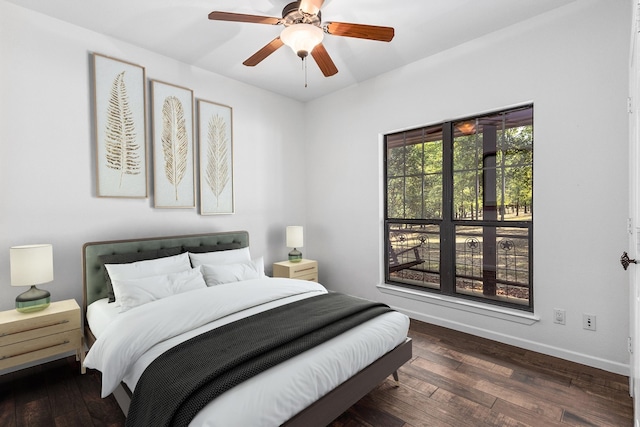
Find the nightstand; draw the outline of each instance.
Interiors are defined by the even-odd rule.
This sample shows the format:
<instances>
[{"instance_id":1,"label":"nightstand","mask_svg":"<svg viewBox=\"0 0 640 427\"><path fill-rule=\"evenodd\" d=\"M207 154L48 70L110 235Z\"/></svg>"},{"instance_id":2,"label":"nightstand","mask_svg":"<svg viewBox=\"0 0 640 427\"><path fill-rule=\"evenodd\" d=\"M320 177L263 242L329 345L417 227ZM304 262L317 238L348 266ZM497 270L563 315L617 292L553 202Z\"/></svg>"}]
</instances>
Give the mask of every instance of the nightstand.
<instances>
[{"instance_id":1,"label":"nightstand","mask_svg":"<svg viewBox=\"0 0 640 427\"><path fill-rule=\"evenodd\" d=\"M81 328L81 314L79 306L75 300L71 299L66 301L52 302L49 307L41 311L30 313L21 313L15 310L0 312L0 370L16 366L75 350L77 359L80 363L81 373L85 373L85 369L82 365L84 360L84 349L83 336Z\"/></svg>"},{"instance_id":2,"label":"nightstand","mask_svg":"<svg viewBox=\"0 0 640 427\"><path fill-rule=\"evenodd\" d=\"M295 263L288 261L277 262L273 264L273 277L279 277L292 278L311 281L318 282L318 265L317 261L305 259Z\"/></svg>"}]
</instances>

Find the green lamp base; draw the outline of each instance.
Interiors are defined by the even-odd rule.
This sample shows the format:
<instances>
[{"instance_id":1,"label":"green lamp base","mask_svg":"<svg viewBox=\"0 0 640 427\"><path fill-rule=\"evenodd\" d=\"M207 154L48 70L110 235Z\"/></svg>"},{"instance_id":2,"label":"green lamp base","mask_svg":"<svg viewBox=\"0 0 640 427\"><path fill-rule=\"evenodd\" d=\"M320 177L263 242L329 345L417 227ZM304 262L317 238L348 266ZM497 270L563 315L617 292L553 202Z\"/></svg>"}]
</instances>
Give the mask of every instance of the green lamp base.
<instances>
[{"instance_id":1,"label":"green lamp base","mask_svg":"<svg viewBox=\"0 0 640 427\"><path fill-rule=\"evenodd\" d=\"M39 289L33 284L30 289L16 297L16 311L23 313L28 313L40 311L46 308L50 305L50 293L47 291Z\"/></svg>"},{"instance_id":2,"label":"green lamp base","mask_svg":"<svg viewBox=\"0 0 640 427\"><path fill-rule=\"evenodd\" d=\"M302 260L302 253L298 250L295 247L288 255L288 259L289 261L294 263L299 262Z\"/></svg>"}]
</instances>

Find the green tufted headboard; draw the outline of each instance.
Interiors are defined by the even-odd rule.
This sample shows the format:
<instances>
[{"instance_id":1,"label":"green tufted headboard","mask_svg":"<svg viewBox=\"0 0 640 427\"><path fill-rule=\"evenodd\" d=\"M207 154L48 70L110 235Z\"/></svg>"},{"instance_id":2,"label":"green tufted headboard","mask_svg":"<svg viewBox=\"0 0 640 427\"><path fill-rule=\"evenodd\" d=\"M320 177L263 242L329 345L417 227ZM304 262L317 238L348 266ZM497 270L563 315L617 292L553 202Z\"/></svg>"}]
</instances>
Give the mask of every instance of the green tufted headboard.
<instances>
[{"instance_id":1,"label":"green tufted headboard","mask_svg":"<svg viewBox=\"0 0 640 427\"><path fill-rule=\"evenodd\" d=\"M125 254L130 253L153 250L180 247L215 246L215 245L235 243L243 247L249 246L249 236L247 231L233 231L231 232L224 232L177 236L94 242L84 244L82 252L84 294L83 309L84 314L88 305L99 299L107 297L107 288L105 280L104 266L98 257L104 255Z\"/></svg>"}]
</instances>

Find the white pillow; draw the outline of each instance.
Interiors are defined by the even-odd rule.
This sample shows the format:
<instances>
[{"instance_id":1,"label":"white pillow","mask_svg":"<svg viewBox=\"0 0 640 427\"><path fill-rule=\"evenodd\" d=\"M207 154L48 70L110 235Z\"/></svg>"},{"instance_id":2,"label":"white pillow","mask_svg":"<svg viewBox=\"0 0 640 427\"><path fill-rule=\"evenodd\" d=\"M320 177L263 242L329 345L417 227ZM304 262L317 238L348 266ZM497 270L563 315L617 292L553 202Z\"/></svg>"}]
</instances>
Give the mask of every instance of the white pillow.
<instances>
[{"instance_id":1,"label":"white pillow","mask_svg":"<svg viewBox=\"0 0 640 427\"><path fill-rule=\"evenodd\" d=\"M233 264L238 263L247 263L251 262L249 247L243 247L245 248L201 253L188 253L191 263L194 267L207 264L208 265Z\"/></svg>"},{"instance_id":2,"label":"white pillow","mask_svg":"<svg viewBox=\"0 0 640 427\"><path fill-rule=\"evenodd\" d=\"M263 260L261 256L260 258L249 262L232 264L210 265L207 264L202 266L204 278L207 286L212 286L229 283L260 278L264 276L264 268L260 269L260 265L263 265Z\"/></svg>"},{"instance_id":3,"label":"white pillow","mask_svg":"<svg viewBox=\"0 0 640 427\"><path fill-rule=\"evenodd\" d=\"M123 264L104 264L111 280L135 279L190 270L191 268L187 252L178 255Z\"/></svg>"},{"instance_id":4,"label":"white pillow","mask_svg":"<svg viewBox=\"0 0 640 427\"><path fill-rule=\"evenodd\" d=\"M120 313L143 304L173 295L193 290L204 288L207 286L205 282L200 267L185 271L136 279L114 279L112 282L116 301L120 302Z\"/></svg>"},{"instance_id":5,"label":"white pillow","mask_svg":"<svg viewBox=\"0 0 640 427\"><path fill-rule=\"evenodd\" d=\"M267 277L264 271L264 261L263 257L259 257L259 258L254 259L251 261L253 264L260 277L260 278L265 277Z\"/></svg>"}]
</instances>

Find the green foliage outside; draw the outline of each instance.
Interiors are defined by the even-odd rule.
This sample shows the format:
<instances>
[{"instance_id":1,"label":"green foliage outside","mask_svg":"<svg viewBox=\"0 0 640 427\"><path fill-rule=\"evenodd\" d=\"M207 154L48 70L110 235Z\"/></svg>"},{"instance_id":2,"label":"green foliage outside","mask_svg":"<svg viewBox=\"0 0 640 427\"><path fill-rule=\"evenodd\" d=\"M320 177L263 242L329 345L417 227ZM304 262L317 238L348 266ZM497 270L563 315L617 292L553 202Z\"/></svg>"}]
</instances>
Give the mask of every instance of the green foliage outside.
<instances>
[{"instance_id":1,"label":"green foliage outside","mask_svg":"<svg viewBox=\"0 0 640 427\"><path fill-rule=\"evenodd\" d=\"M388 179L387 196L388 218L417 219L442 219L442 177L443 169L442 140L415 143L408 145L390 148L387 154L387 175ZM533 144L532 126L514 127L499 132L498 149L496 156L498 219L525 221L532 219L532 178ZM483 162L482 133L455 137L453 148L453 169L454 173L453 206L454 219L464 219L475 220L482 219L482 184Z\"/></svg>"}]
</instances>

